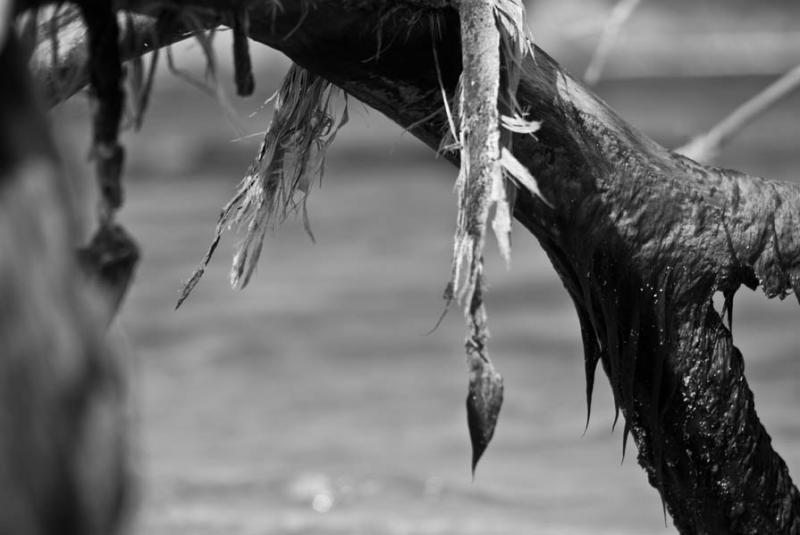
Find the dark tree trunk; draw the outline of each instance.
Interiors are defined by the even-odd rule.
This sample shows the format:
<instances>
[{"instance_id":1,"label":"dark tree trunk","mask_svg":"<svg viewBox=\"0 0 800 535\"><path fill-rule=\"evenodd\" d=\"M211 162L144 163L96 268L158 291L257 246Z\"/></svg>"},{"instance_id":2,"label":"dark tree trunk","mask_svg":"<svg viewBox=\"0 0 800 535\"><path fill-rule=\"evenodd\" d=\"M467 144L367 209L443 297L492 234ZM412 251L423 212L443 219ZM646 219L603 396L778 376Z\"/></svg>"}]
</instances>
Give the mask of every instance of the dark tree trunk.
<instances>
[{"instance_id":1,"label":"dark tree trunk","mask_svg":"<svg viewBox=\"0 0 800 535\"><path fill-rule=\"evenodd\" d=\"M800 290L800 231L794 217L800 207L800 190L797 186L758 179L732 171L706 167L667 151L623 122L607 106L563 72L554 61L539 49L525 61L517 99L530 118L544 122L536 137L517 135L513 141L514 155L531 170L551 208L528 191L518 190L515 216L542 244L575 304L584 342L589 397L596 365L601 362L611 383L616 403L639 449L639 460L682 533L800 533L800 499L782 459L772 450L769 437L759 421L743 371L743 360L711 298L720 290L730 305L737 287L761 285L769 297ZM286 53L299 64L323 76L387 115L435 150L447 129L432 51L436 46L445 90L452 98L461 68L457 13L448 0L357 0L285 3L281 11L268 2L251 5L250 37ZM141 11L145 3L132 2Z\"/></svg>"}]
</instances>

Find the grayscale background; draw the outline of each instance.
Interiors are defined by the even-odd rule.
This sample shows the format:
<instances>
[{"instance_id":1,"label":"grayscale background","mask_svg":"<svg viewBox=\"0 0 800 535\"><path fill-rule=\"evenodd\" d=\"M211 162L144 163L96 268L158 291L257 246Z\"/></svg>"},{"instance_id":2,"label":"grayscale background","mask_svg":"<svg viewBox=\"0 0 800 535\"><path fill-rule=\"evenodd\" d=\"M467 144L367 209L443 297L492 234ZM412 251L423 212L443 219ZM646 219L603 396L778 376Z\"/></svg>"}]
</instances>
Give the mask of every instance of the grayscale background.
<instances>
[{"instance_id":1,"label":"grayscale background","mask_svg":"<svg viewBox=\"0 0 800 535\"><path fill-rule=\"evenodd\" d=\"M236 237L226 234L205 278L180 311L173 310L179 288L205 252L218 216L258 148L259 136L236 141L242 134L266 130L272 107L260 105L278 87L289 62L279 54L253 44L258 92L251 99L230 98L239 115L239 131L228 121L217 102L161 68L142 132L124 136L128 148L127 203L120 217L144 249L138 276L112 333L130 375L131 422L140 504L130 531L136 535L339 534L345 535L658 534L675 532L665 526L660 499L637 464L633 443L622 465L622 425L612 435L613 407L605 378L598 378L593 417L586 434L582 353L576 317L568 297L537 243L521 229L515 229L512 266L508 271L490 244L488 265L491 354L506 381L506 397L496 434L472 482L464 401L467 377L462 347L464 328L461 312L453 308L437 332L426 336L442 309L441 295L448 277L456 204L452 186L457 172L411 136L359 102L351 101L351 120L332 147L322 188L313 190L308 206L317 243L313 245L295 219L268 237L258 271L244 292L231 291L226 274ZM780 74L800 63L800 4L793 1L643 1L620 34L596 91L627 120L670 148L706 130ZM794 475L800 474L800 357L800 309L793 297L778 303L744 289L736 298L734 339L743 352L760 416ZM800 181L800 94L793 95L741 133L722 154L718 163L770 178ZM539 0L530 3L529 21L537 43L579 77L583 73L614 2L595 0ZM86 98L80 95L51 113L75 177L91 177L82 158L90 144ZM202 78L204 60L197 44L183 44L176 55L180 66ZM224 85L232 96L228 35L217 36Z\"/></svg>"}]
</instances>

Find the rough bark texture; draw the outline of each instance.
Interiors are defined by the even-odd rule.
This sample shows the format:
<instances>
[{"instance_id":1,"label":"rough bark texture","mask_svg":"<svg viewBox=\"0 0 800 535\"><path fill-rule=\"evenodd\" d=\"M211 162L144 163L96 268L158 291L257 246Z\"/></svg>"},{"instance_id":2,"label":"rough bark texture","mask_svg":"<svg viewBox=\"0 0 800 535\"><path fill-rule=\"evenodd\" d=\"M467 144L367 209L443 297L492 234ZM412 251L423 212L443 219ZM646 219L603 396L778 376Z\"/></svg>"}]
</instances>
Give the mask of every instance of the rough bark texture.
<instances>
[{"instance_id":1,"label":"rough bark texture","mask_svg":"<svg viewBox=\"0 0 800 535\"><path fill-rule=\"evenodd\" d=\"M483 254L491 206L497 203L496 216L505 209L506 227L497 234L502 253L509 254L510 213L504 197L497 197L496 192L505 192L500 164L500 137L498 103L500 84L500 37L496 25L493 5L482 0L467 0L459 4L460 33L464 46L462 50L462 89L459 99L459 123L457 135L460 148L461 166L456 187L459 205L454 242L453 274L446 293L451 289L464 300L468 334L465 345L469 375L469 384L466 404L472 451L472 470L474 475L477 464L493 436L502 403L504 388L502 376L496 371L490 358L487 346L489 335L484 301ZM453 296L447 295L448 302Z\"/></svg>"},{"instance_id":2,"label":"rough bark texture","mask_svg":"<svg viewBox=\"0 0 800 535\"><path fill-rule=\"evenodd\" d=\"M76 227L69 185L63 181L43 113L34 98L16 39L10 36L0 51L0 70L5 78L0 87L0 304L0 508L0 533L19 535L107 535L117 532L128 487L126 448L121 388L115 364L103 340L103 325L97 303L91 301L87 286L78 270L73 249Z\"/></svg>"},{"instance_id":3,"label":"rough bark texture","mask_svg":"<svg viewBox=\"0 0 800 535\"><path fill-rule=\"evenodd\" d=\"M713 307L712 294L721 290L730 301L739 285L761 285L769 297L800 290L800 232L794 214L800 213L800 189L795 185L772 182L698 164L667 151L624 123L604 104L571 79L541 50L525 62L516 100L543 124L536 137L514 136L514 155L533 172L548 206L527 191L518 191L515 216L542 244L576 306L584 342L589 394L596 364L601 361L612 385L616 402L639 449L639 461L662 496L678 530L683 533L800 533L800 497L756 414L751 393L744 378L742 356L733 345L730 331ZM409 129L434 149L447 129L430 46L435 42L447 91L452 97L461 68L458 17L450 2L390 2L350 0L284 3L284 11L276 12L272 3L254 4L250 12L250 36L283 51L299 64L322 75Z\"/></svg>"}]
</instances>

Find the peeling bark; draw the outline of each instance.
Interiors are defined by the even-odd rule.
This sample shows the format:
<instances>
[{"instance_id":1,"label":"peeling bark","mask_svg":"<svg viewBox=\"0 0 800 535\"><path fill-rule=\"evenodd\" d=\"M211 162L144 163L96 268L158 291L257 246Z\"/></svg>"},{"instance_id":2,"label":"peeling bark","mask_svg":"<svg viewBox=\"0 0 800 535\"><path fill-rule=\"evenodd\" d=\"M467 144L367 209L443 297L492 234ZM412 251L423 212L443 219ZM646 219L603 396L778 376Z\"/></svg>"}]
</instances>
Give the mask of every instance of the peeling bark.
<instances>
[{"instance_id":1,"label":"peeling bark","mask_svg":"<svg viewBox=\"0 0 800 535\"><path fill-rule=\"evenodd\" d=\"M548 205L526 188L517 190L515 216L540 241L576 306L585 347L588 396L597 362L601 362L610 380L615 400L639 449L638 460L661 495L680 533L800 533L800 499L786 468L759 421L743 371L743 359L711 301L715 290L731 297L739 287L761 285L768 297L800 291L800 234L795 215L800 212L800 187L701 165L667 151L625 123L603 103L569 77L540 49L524 63L516 101L542 124L536 136L514 135L513 154L533 173ZM446 93L453 96L462 66L458 17L450 2L436 2L436 8L420 8L421 2L351 2L288 3L277 17L269 5L250 7L250 36L289 55L295 62L323 76L408 129L430 147L437 148L448 127L429 43L435 42Z\"/></svg>"}]
</instances>

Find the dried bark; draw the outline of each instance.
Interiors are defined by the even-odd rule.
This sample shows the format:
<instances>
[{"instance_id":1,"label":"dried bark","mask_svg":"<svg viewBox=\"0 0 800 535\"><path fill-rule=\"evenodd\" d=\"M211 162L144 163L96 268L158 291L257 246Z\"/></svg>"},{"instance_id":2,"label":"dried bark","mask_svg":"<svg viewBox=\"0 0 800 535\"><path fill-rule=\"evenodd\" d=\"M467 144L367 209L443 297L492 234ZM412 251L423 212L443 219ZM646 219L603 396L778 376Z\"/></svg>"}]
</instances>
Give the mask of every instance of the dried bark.
<instances>
[{"instance_id":1,"label":"dried bark","mask_svg":"<svg viewBox=\"0 0 800 535\"><path fill-rule=\"evenodd\" d=\"M800 533L800 499L787 470L758 419L744 374L742 356L733 344L730 329L713 307L712 294L721 290L730 302L740 285L761 286L769 297L800 291L800 230L795 220L800 204L800 187L701 165L666 150L623 122L608 107L564 73L542 50L524 62L516 101L543 125L536 136L515 135L512 152L535 176L547 205L529 190L517 190L515 217L541 242L576 306L584 343L589 397L597 363L601 361L612 386L616 402L639 449L638 459L662 497L680 533ZM436 46L445 90L452 98L461 68L458 16L448 2L373 2L353 0L287 4L277 15L271 3L250 6L250 37L283 51L299 64L323 76L408 129L434 149L447 129L431 47Z\"/></svg>"}]
</instances>

